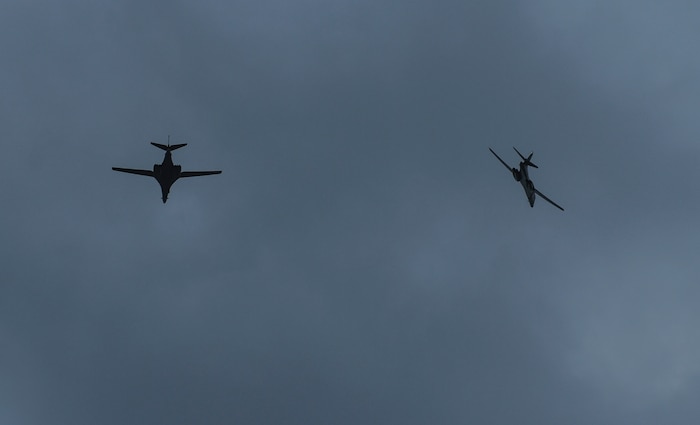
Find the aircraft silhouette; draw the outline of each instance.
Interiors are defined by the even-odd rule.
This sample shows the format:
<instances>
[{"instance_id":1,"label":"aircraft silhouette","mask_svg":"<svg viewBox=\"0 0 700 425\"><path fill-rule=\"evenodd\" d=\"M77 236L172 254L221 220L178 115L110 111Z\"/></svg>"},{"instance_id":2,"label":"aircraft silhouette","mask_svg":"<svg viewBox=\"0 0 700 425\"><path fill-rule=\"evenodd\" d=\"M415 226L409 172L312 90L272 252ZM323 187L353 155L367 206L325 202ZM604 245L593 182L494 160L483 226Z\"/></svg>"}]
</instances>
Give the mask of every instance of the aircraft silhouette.
<instances>
[{"instance_id":1,"label":"aircraft silhouette","mask_svg":"<svg viewBox=\"0 0 700 425\"><path fill-rule=\"evenodd\" d=\"M112 167L112 170L128 173L153 177L158 181L162 191L162 202L166 203L170 188L174 182L180 178L219 174L223 171L181 171L181 166L173 164L171 151L178 149L187 145L187 143L170 145L168 136L168 145L151 142L151 144L165 151L166 151L162 164L154 164L153 171L146 170Z\"/></svg>"},{"instance_id":2,"label":"aircraft silhouette","mask_svg":"<svg viewBox=\"0 0 700 425\"><path fill-rule=\"evenodd\" d=\"M490 148L489 149L494 156L511 172L516 181L520 182L522 184L531 207L534 207L535 195L537 194L551 204L563 211L564 209L535 188L533 182L530 180L528 172L528 166L535 168L539 168L530 161L533 155L532 151L526 159L514 146L514 149L522 159L519 165L519 170L515 168L512 168L504 161Z\"/></svg>"}]
</instances>

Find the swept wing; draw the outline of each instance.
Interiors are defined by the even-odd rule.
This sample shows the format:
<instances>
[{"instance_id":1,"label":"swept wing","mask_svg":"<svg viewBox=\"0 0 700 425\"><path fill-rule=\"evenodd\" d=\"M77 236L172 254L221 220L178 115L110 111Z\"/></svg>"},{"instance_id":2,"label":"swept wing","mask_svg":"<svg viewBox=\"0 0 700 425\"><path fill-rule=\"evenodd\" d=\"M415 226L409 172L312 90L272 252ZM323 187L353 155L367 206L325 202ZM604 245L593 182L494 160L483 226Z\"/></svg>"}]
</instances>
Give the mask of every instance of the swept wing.
<instances>
[{"instance_id":1,"label":"swept wing","mask_svg":"<svg viewBox=\"0 0 700 425\"><path fill-rule=\"evenodd\" d=\"M179 178L187 177L203 176L210 175L221 174L222 171L218 170L216 171L193 171L181 172Z\"/></svg>"},{"instance_id":2,"label":"swept wing","mask_svg":"<svg viewBox=\"0 0 700 425\"><path fill-rule=\"evenodd\" d=\"M489 149L491 152L508 170L510 173L512 170L512 168L504 161L490 148Z\"/></svg>"},{"instance_id":3,"label":"swept wing","mask_svg":"<svg viewBox=\"0 0 700 425\"><path fill-rule=\"evenodd\" d=\"M153 171L149 170L132 169L126 168L112 167L113 170L128 173L142 175L147 176L154 177Z\"/></svg>"},{"instance_id":4,"label":"swept wing","mask_svg":"<svg viewBox=\"0 0 700 425\"><path fill-rule=\"evenodd\" d=\"M564 211L564 209L546 196L536 189L534 189L535 193L541 197L545 200L561 210Z\"/></svg>"}]
</instances>

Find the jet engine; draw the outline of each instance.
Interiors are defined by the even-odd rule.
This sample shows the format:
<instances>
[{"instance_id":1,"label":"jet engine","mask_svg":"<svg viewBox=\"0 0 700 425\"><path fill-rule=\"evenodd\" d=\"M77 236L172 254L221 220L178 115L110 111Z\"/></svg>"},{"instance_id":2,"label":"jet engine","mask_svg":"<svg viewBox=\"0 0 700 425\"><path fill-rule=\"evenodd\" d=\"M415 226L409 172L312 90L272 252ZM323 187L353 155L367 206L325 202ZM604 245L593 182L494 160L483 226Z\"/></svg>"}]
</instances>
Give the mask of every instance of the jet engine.
<instances>
[{"instance_id":1,"label":"jet engine","mask_svg":"<svg viewBox=\"0 0 700 425\"><path fill-rule=\"evenodd\" d=\"M519 182L521 179L521 175L520 171L514 168L511 169L514 179Z\"/></svg>"}]
</instances>

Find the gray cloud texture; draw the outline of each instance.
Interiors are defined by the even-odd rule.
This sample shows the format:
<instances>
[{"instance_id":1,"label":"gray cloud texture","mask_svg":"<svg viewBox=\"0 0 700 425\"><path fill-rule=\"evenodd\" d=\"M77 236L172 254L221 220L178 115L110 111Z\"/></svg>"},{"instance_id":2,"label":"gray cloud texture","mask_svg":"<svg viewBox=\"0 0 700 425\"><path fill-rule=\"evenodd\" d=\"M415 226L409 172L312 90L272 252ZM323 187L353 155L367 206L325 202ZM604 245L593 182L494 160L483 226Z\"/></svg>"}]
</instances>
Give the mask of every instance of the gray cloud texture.
<instances>
[{"instance_id":1,"label":"gray cloud texture","mask_svg":"<svg viewBox=\"0 0 700 425\"><path fill-rule=\"evenodd\" d=\"M0 422L16 424L230 423L341 424L513 423L538 424L685 424L698 422L699 357L696 220L700 205L695 199L697 68L697 7L687 2L576 1L304 1L296 2L8 2L0 6L2 187L3 214L0 286ZM165 206L154 180L111 172L110 166L149 168L163 156L146 142L166 139L190 144L172 155L186 169L224 169L223 175L176 182ZM533 179L539 189L566 208L564 214L542 201L530 210L521 189L486 150L490 146L515 166L513 147L535 151Z\"/></svg>"}]
</instances>

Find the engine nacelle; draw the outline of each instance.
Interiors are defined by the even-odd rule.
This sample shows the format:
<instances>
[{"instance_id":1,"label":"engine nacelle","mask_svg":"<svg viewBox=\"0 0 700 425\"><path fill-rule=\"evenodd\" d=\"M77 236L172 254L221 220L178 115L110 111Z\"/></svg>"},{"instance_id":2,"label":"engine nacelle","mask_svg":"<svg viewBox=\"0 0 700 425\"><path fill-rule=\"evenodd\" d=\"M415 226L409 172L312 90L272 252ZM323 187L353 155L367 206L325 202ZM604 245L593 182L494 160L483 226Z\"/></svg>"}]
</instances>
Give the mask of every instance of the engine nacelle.
<instances>
[{"instance_id":1,"label":"engine nacelle","mask_svg":"<svg viewBox=\"0 0 700 425\"><path fill-rule=\"evenodd\" d=\"M522 176L521 175L520 171L514 168L511 169L512 173L515 180L519 182L520 181Z\"/></svg>"}]
</instances>

